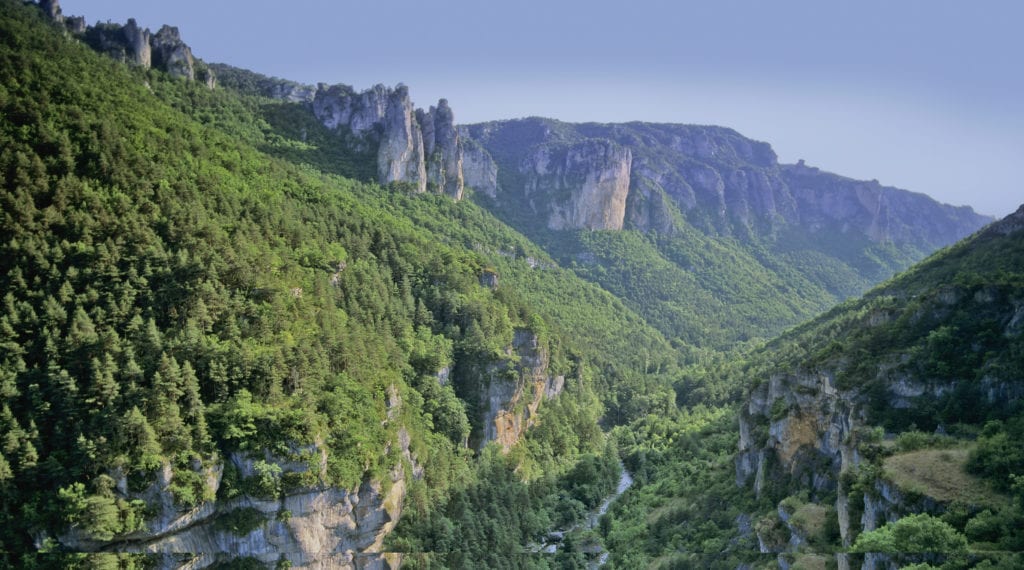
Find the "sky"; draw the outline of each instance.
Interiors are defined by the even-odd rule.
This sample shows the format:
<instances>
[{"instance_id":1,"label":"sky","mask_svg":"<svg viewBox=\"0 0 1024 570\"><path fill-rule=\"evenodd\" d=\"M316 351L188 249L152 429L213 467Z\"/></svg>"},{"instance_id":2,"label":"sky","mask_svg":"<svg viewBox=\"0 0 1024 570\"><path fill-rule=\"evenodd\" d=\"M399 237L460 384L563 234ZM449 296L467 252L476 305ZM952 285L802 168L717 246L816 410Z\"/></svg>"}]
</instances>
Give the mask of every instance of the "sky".
<instances>
[{"instance_id":1,"label":"sky","mask_svg":"<svg viewBox=\"0 0 1024 570\"><path fill-rule=\"evenodd\" d=\"M144 3L136 0L62 0L64 14L85 16L88 22L135 20L154 31L164 24L176 25L197 57L305 83L346 83L359 89L405 82L416 105L425 107L447 98L459 124L538 115L573 122L640 121L722 125L771 144L783 163L801 160L834 173L925 193L945 203L970 206L982 213L1004 217L1024 202L1021 168L1024 164L1024 36L1024 3L1017 0L859 0L853 3L816 0L500 0L275 1L189 0Z\"/></svg>"}]
</instances>

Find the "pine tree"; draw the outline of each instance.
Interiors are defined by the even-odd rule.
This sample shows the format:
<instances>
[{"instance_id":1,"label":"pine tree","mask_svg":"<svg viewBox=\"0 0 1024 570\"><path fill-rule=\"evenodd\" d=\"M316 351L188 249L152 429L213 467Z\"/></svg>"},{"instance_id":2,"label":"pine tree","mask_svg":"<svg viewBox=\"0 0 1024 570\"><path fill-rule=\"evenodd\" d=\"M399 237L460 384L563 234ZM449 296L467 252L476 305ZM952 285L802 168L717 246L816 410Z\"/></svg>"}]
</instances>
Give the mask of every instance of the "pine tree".
<instances>
[{"instance_id":1,"label":"pine tree","mask_svg":"<svg viewBox=\"0 0 1024 570\"><path fill-rule=\"evenodd\" d=\"M106 412L112 412L116 404L120 389L115 377L117 368L113 358L109 353L105 353L102 361L97 358L93 358L91 363L92 377L87 396L85 401L89 406L91 414L106 417Z\"/></svg>"},{"instance_id":2,"label":"pine tree","mask_svg":"<svg viewBox=\"0 0 1024 570\"><path fill-rule=\"evenodd\" d=\"M137 406L133 406L124 417L120 425L119 434L118 449L123 451L128 455L131 467L144 471L154 469L161 464L161 449L154 431L145 417Z\"/></svg>"},{"instance_id":3,"label":"pine tree","mask_svg":"<svg viewBox=\"0 0 1024 570\"><path fill-rule=\"evenodd\" d=\"M200 393L199 382L190 362L186 361L181 367L182 387L183 395L182 400L184 420L191 425L192 440L194 444L201 449L208 449L212 442L206 421L204 408Z\"/></svg>"},{"instance_id":4,"label":"pine tree","mask_svg":"<svg viewBox=\"0 0 1024 570\"><path fill-rule=\"evenodd\" d=\"M13 478L13 471L9 463L4 456L2 452L0 452L0 487L7 481Z\"/></svg>"}]
</instances>

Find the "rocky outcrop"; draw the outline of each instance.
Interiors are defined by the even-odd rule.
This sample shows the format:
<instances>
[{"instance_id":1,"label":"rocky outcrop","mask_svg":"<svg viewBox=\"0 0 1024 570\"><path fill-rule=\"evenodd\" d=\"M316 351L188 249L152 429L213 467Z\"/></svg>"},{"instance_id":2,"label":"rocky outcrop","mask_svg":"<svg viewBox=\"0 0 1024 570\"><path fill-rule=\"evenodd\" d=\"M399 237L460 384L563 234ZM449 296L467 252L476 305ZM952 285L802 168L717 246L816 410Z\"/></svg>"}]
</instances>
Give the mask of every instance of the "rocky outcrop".
<instances>
[{"instance_id":1,"label":"rocky outcrop","mask_svg":"<svg viewBox=\"0 0 1024 570\"><path fill-rule=\"evenodd\" d=\"M41 0L40 8L54 21L62 24L71 33L84 39L93 49L115 59L147 69L152 68L161 70L174 77L201 81L212 89L216 84L216 78L211 69L192 55L191 48L182 41L177 28L165 25L154 35L149 29L141 28L133 18L123 25L112 23L98 23L94 26L86 26L84 17L63 17L58 0Z\"/></svg>"},{"instance_id":2,"label":"rocky outcrop","mask_svg":"<svg viewBox=\"0 0 1024 570\"><path fill-rule=\"evenodd\" d=\"M377 159L378 180L382 185L394 182L406 182L414 184L417 192L422 193L426 191L427 184L422 131L419 124L415 119L413 107L406 86L400 85L387 93Z\"/></svg>"},{"instance_id":3,"label":"rocky outcrop","mask_svg":"<svg viewBox=\"0 0 1024 570\"><path fill-rule=\"evenodd\" d=\"M520 173L525 177L524 193L536 212L546 217L548 229L559 230L569 229L614 230L622 229L625 216L625 208L629 185L632 156L629 150L610 141L599 139L590 139L569 146L553 145L540 145L520 163Z\"/></svg>"},{"instance_id":4,"label":"rocky outcrop","mask_svg":"<svg viewBox=\"0 0 1024 570\"><path fill-rule=\"evenodd\" d=\"M463 154L460 143L460 137L454 123L454 116L446 99L441 99L436 107L431 107L427 113L417 109L416 118L422 129L426 162L427 186L436 192L447 195L457 200L461 199L464 187Z\"/></svg>"},{"instance_id":5,"label":"rocky outcrop","mask_svg":"<svg viewBox=\"0 0 1024 570\"><path fill-rule=\"evenodd\" d=\"M294 568L397 568L399 560L394 556L381 552L384 539L400 519L408 477L421 478L423 473L409 447L410 437L404 428L399 428L393 443L398 451L398 460L385 481L366 481L354 491L320 484L306 487L287 488L279 496L267 497L243 494L237 497L205 502L191 509L184 509L177 505L169 489L174 475L168 464L158 471L154 482L141 492L131 491L123 474L115 474L117 494L127 500L139 499L145 502L151 515L146 521L145 529L107 541L98 541L73 529L56 538L62 546L81 552L104 551L186 555L186 568L198 569L238 557L251 557L271 566L285 559ZM295 449L287 458L265 453L256 455L234 451L225 463L239 481L257 476L259 463L279 467L281 476L315 470L315 479L323 481L326 476L327 451L319 444ZM217 494L222 484L225 464L215 461L211 466L202 468L210 494ZM181 557L156 557L162 568L181 568ZM243 515L251 521L242 527L232 521Z\"/></svg>"},{"instance_id":6,"label":"rocky outcrop","mask_svg":"<svg viewBox=\"0 0 1024 570\"><path fill-rule=\"evenodd\" d=\"M164 25L151 39L153 65L165 71L173 77L182 78L189 80L196 80L195 61L189 46L182 41L177 27Z\"/></svg>"},{"instance_id":7,"label":"rocky outcrop","mask_svg":"<svg viewBox=\"0 0 1024 570\"><path fill-rule=\"evenodd\" d=\"M124 37L127 43L126 55L131 63L141 66L147 69L151 67L152 63L152 58L151 35L150 31L139 27L134 19L129 19L123 30Z\"/></svg>"},{"instance_id":8,"label":"rocky outcrop","mask_svg":"<svg viewBox=\"0 0 1024 570\"><path fill-rule=\"evenodd\" d=\"M376 147L378 182L385 184L396 182L410 183L417 193L429 191L446 195L460 200L464 189L463 154L459 133L454 124L454 115L446 100L442 99L427 111L414 109L407 87L400 85L391 90L380 84L359 94L346 85L319 85L310 103L313 113L325 127L351 135L350 144L361 150ZM269 96L280 96L275 93L265 93ZM294 86L288 93L296 93Z\"/></svg>"},{"instance_id":9,"label":"rocky outcrop","mask_svg":"<svg viewBox=\"0 0 1024 570\"><path fill-rule=\"evenodd\" d=\"M549 352L540 342L536 334L528 329L515 329L512 344L506 350L506 359L487 366L482 372L485 388L480 392L478 409L481 413L482 433L474 434L473 438L478 449L494 440L506 453L519 441L527 429L534 424L541 402L560 395L565 383L565 376L549 374Z\"/></svg>"},{"instance_id":10,"label":"rocky outcrop","mask_svg":"<svg viewBox=\"0 0 1024 570\"><path fill-rule=\"evenodd\" d=\"M45 14L52 20L56 22L61 23L65 20L62 11L59 0L40 0L39 5Z\"/></svg>"},{"instance_id":11,"label":"rocky outcrop","mask_svg":"<svg viewBox=\"0 0 1024 570\"><path fill-rule=\"evenodd\" d=\"M498 183L498 170L497 165L487 150L474 140L463 137L461 141L463 146L463 172L465 185L492 198L496 198L499 190Z\"/></svg>"},{"instance_id":12,"label":"rocky outcrop","mask_svg":"<svg viewBox=\"0 0 1024 570\"><path fill-rule=\"evenodd\" d=\"M329 86L322 84L315 89L311 102L313 113L325 127L335 130L343 127L355 135L366 135L378 125L383 124L390 97L392 91L380 84L360 93L354 92L351 87L344 85ZM268 97L275 94L267 93Z\"/></svg>"},{"instance_id":13,"label":"rocky outcrop","mask_svg":"<svg viewBox=\"0 0 1024 570\"><path fill-rule=\"evenodd\" d=\"M480 144L499 165L493 188L499 202L536 204L536 196L526 200L522 195L530 181L518 176L522 162L533 162L540 148L550 145L573 145L589 139L609 140L631 152L632 160L624 227L670 234L682 219L709 233L772 236L785 229L796 228L811 235L840 234L860 240L911 244L925 252L956 242L992 220L967 208L957 208L937 203L926 196L880 185L877 181L856 181L809 167L801 162L795 165L782 165L769 144L751 140L726 127L640 123L612 124L570 124L548 119L533 118L463 126L463 134ZM550 190L557 193L560 189L553 185Z\"/></svg>"},{"instance_id":14,"label":"rocky outcrop","mask_svg":"<svg viewBox=\"0 0 1024 570\"><path fill-rule=\"evenodd\" d=\"M405 493L403 474L400 466L392 475L395 479L386 490L379 484L365 483L355 492L332 488L313 489L289 493L279 500L263 500L248 498L231 502L234 509L251 509L259 513L264 523L243 534L218 524L214 517L175 533L163 536L148 542L123 545L119 550L127 552L198 554L199 560L191 568L202 568L221 560L249 556L267 564L274 564L283 559L289 561L293 568L365 568L370 560L384 562L384 555L381 551L383 540L398 522Z\"/></svg>"},{"instance_id":15,"label":"rocky outcrop","mask_svg":"<svg viewBox=\"0 0 1024 570\"><path fill-rule=\"evenodd\" d=\"M745 408L741 411L739 453L736 459L738 485L753 483L755 492L760 495L767 477L776 478L783 477L822 496L837 489L840 473L859 462L854 427L859 418L856 406L856 392L846 392L836 389L834 373L825 372L775 375L752 390Z\"/></svg>"}]
</instances>

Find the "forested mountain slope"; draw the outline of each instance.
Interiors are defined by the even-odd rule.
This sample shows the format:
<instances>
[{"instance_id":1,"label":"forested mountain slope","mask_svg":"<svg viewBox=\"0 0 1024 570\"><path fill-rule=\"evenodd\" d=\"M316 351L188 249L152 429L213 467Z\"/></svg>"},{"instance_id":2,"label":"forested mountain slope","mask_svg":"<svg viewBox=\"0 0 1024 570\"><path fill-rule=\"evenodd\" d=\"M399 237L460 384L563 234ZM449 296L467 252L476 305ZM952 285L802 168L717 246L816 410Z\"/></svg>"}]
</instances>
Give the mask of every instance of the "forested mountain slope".
<instances>
[{"instance_id":1,"label":"forested mountain slope","mask_svg":"<svg viewBox=\"0 0 1024 570\"><path fill-rule=\"evenodd\" d=\"M671 418L650 417L612 432L637 485L615 505L600 526L614 567L735 568L743 564L767 568L895 568L922 563L914 568L1019 568L1024 562L1024 487L1020 485L1024 469L1024 347L1021 324L1024 319L1024 206L1017 213L938 253L870 292L784 334L758 350L685 371L701 379L699 393L683 413ZM710 394L729 393L738 386L748 392L740 405L702 406Z\"/></svg>"},{"instance_id":2,"label":"forested mountain slope","mask_svg":"<svg viewBox=\"0 0 1024 570\"><path fill-rule=\"evenodd\" d=\"M747 383L771 366L785 339L752 356L716 349L767 336L860 289L986 221L916 196L772 163L771 150L725 129L708 130L734 157L700 159L720 176L730 164L750 180L770 175L769 194L751 181L744 199L735 201L735 171L723 183L726 210L706 209L695 185L692 209L663 175L636 174L644 168L693 168L704 146L672 150L658 137L698 133L689 127L573 125L538 119L511 124L549 129L554 139L494 139L456 128L448 102L416 110L406 88L309 87L201 61L170 26L153 33L134 23L86 25L84 18L64 17L54 0L34 4L0 0L0 295L0 566L188 568L339 567L577 568L609 550L609 568L632 568L655 564L729 568L763 561L750 516L772 509L783 493L736 486L736 405ZM846 196L875 213L838 228L788 206L809 194ZM616 486L621 458L637 482L595 529L582 522ZM892 213L922 207L928 229ZM768 215L751 201L769 195L778 203ZM947 365L963 371L979 359L968 354ZM986 438L1016 429L1009 423L988 429ZM543 158L517 167L515 152ZM815 323L784 337L805 339ZM559 542L555 553L537 552L549 541ZM992 349L1012 353L1012 339ZM795 362L786 348L779 363Z\"/></svg>"},{"instance_id":3,"label":"forested mountain slope","mask_svg":"<svg viewBox=\"0 0 1024 570\"><path fill-rule=\"evenodd\" d=\"M588 504L610 484L617 463L597 424L607 405L607 421L622 422L652 412L671 413L677 356L662 336L608 294L561 269L535 246L472 204L361 183L288 162L299 143L281 137L261 118L259 101L98 55L32 6L5 0L0 18L0 170L3 174L0 289L4 294L0 328L0 505L0 552L8 565L46 564L63 552L162 552L159 564L247 562L346 565L398 560L381 547L403 510L427 513L477 486L510 496L530 495L519 511L492 515L506 537L465 556L503 557L549 527L551 512L574 513L561 503ZM142 558L90 556L79 564L147 564ZM560 480L582 457L591 467L568 486ZM467 443L484 451L477 461Z\"/></svg>"},{"instance_id":4,"label":"forested mountain slope","mask_svg":"<svg viewBox=\"0 0 1024 570\"><path fill-rule=\"evenodd\" d=\"M947 568L968 568L988 557L1001 568L1019 567L1023 550L1024 464L1024 405L1024 205L1020 210L964 241L942 251L888 283L770 342L741 373L753 384L741 416L737 480L770 503L779 503L778 510L762 519L757 531L763 549L799 556L844 549L866 554L865 567L928 562ZM800 511L817 513L817 525L795 523L789 518Z\"/></svg>"},{"instance_id":5,"label":"forested mountain slope","mask_svg":"<svg viewBox=\"0 0 1024 570\"><path fill-rule=\"evenodd\" d=\"M770 337L852 295L856 295L937 249L963 238L991 220L965 207L944 206L924 195L833 175L801 164L781 165L770 146L722 127L641 123L609 124L573 124L550 119L530 118L462 126L467 184L480 190L475 198L546 248L555 258L624 299L665 334L691 344L723 346L751 337Z\"/></svg>"}]
</instances>

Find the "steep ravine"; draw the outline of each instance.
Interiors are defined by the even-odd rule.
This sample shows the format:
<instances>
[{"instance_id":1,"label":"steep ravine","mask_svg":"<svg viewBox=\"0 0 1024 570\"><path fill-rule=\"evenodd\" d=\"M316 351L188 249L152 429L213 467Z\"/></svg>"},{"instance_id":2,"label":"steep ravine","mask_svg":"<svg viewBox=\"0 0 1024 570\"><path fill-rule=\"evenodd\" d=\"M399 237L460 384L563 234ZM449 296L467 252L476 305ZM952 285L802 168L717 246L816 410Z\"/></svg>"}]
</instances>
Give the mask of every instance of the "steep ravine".
<instances>
[{"instance_id":1,"label":"steep ravine","mask_svg":"<svg viewBox=\"0 0 1024 570\"><path fill-rule=\"evenodd\" d=\"M552 554L557 552L568 534L581 531L589 531L598 528L600 519L609 509L614 502L633 485L634 479L621 462L619 463L621 471L615 490L604 498L599 505L585 514L582 522L567 528L556 529L549 532L544 543L534 546L534 551ZM588 543L583 547L588 557L587 568L592 569L599 568L607 562L609 554L600 543Z\"/></svg>"},{"instance_id":2,"label":"steep ravine","mask_svg":"<svg viewBox=\"0 0 1024 570\"><path fill-rule=\"evenodd\" d=\"M941 444L935 453L955 469L950 448L967 449L985 417L1006 417L1024 396L1018 375L1022 331L1019 325L1024 288L999 265L1019 259L1024 215L1024 208L870 294L773 341L755 360L767 373L755 379L739 417L740 437L736 459L736 485L749 487L756 496L780 500L777 514L768 513L759 526L758 537L762 552L788 556L807 551L808 531L791 522L794 509L809 509L835 519L838 529L838 549L851 547L857 535L918 512L939 516L955 501L972 514L985 508L985 484L964 474L964 487L941 493L922 485L902 489L882 463L886 457L906 457L907 449L894 449L893 440L902 434L914 435L920 443L910 450ZM892 561L879 554L864 555L863 568L893 567ZM960 439L945 436L953 427L969 435ZM839 567L846 567L852 559L840 555Z\"/></svg>"}]
</instances>

